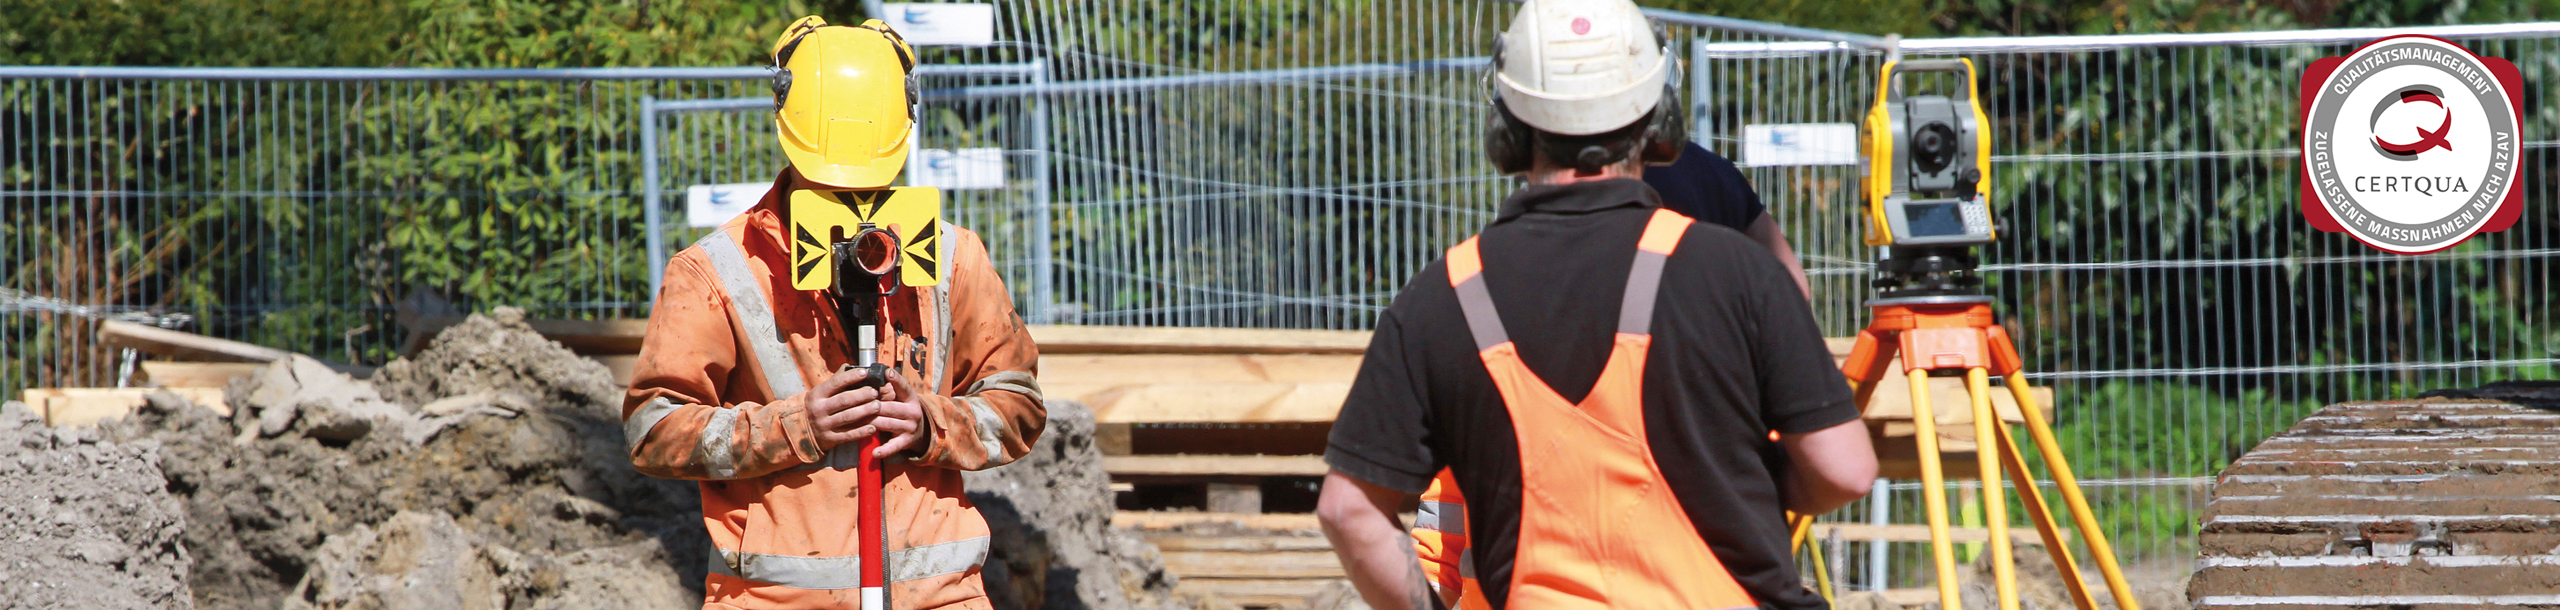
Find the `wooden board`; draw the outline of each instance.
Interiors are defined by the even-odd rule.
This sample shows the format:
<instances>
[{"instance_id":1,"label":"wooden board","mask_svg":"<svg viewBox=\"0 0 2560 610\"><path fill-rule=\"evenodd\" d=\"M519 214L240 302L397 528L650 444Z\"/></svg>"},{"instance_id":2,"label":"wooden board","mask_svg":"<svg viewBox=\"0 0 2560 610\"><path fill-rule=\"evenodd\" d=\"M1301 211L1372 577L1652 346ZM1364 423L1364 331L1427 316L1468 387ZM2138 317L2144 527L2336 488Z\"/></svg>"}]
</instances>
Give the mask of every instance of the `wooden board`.
<instances>
[{"instance_id":1,"label":"wooden board","mask_svg":"<svg viewBox=\"0 0 2560 610\"><path fill-rule=\"evenodd\" d=\"M1221 525L1244 529L1274 531L1319 531L1320 525L1314 514L1231 514L1178 511L1119 511L1113 515L1111 525L1116 528L1146 531L1155 530L1172 530L1190 526Z\"/></svg>"},{"instance_id":2,"label":"wooden board","mask_svg":"<svg viewBox=\"0 0 2560 610\"><path fill-rule=\"evenodd\" d=\"M113 347L133 349L149 354L186 360L222 362L271 362L289 357L291 352L247 343L123 321L105 321L100 326L99 332L102 342Z\"/></svg>"},{"instance_id":3,"label":"wooden board","mask_svg":"<svg viewBox=\"0 0 2560 610\"><path fill-rule=\"evenodd\" d=\"M1104 457L1104 470L1113 477L1207 477L1324 476L1329 470L1320 456L1206 455L1132 455Z\"/></svg>"},{"instance_id":4,"label":"wooden board","mask_svg":"<svg viewBox=\"0 0 2560 610\"><path fill-rule=\"evenodd\" d=\"M169 391L226 416L231 413L220 388L40 388L22 391L22 400L32 407L50 426L88 426L104 420L124 417L145 404L147 394L157 391Z\"/></svg>"},{"instance_id":5,"label":"wooden board","mask_svg":"<svg viewBox=\"0 0 2560 610\"><path fill-rule=\"evenodd\" d=\"M1163 551L1161 555L1167 569L1187 582L1195 578L1241 578L1264 579L1295 578L1342 578L1344 573L1333 551L1328 548L1319 550L1265 551Z\"/></svg>"},{"instance_id":6,"label":"wooden board","mask_svg":"<svg viewBox=\"0 0 2560 610\"><path fill-rule=\"evenodd\" d=\"M1926 543L1931 541L1926 524L1894 524L1880 525L1845 523L1816 523L1811 527L1810 536L1813 541L1827 540L1836 530L1840 539L1847 541L1877 541L1907 543ZM1960 543L1981 543L1990 540L1989 529L1976 527L1951 527L1949 531L1950 541ZM2042 546L2042 539L2030 524L2010 527L2009 534L2016 545ZM2064 530L2065 542L2069 541L2069 530Z\"/></svg>"},{"instance_id":7,"label":"wooden board","mask_svg":"<svg viewBox=\"0 0 2560 610\"><path fill-rule=\"evenodd\" d=\"M634 319L579 320L557 319L526 320L526 324L539 334L581 354L635 354L639 352L647 329L647 318ZM458 316L426 318L414 326L402 353L415 354L429 345L436 334L468 318Z\"/></svg>"},{"instance_id":8,"label":"wooden board","mask_svg":"<svg viewBox=\"0 0 2560 610\"><path fill-rule=\"evenodd\" d=\"M1364 352L1369 341L1369 333L1364 331L1091 326L1032 325L1028 329L1044 354L1147 353L1157 354L1176 353L1276 354L1293 353L1356 354Z\"/></svg>"},{"instance_id":9,"label":"wooden board","mask_svg":"<svg viewBox=\"0 0 2560 610\"><path fill-rule=\"evenodd\" d=\"M1330 553L1332 548L1327 539L1319 536L1278 536L1274 535L1220 536L1191 536L1173 535L1149 537L1145 539L1165 552L1186 551L1267 552L1290 551L1322 551Z\"/></svg>"},{"instance_id":10,"label":"wooden board","mask_svg":"<svg viewBox=\"0 0 2560 610\"><path fill-rule=\"evenodd\" d=\"M1105 423L1239 423L1246 422L1301 423L1331 422L1351 389L1348 377L1338 382L1195 383L1184 380L1161 383L1106 386L1083 384L1044 373L1040 376L1045 395L1084 402L1095 411L1097 421ZM1168 374L1167 380L1182 379Z\"/></svg>"},{"instance_id":11,"label":"wooden board","mask_svg":"<svg viewBox=\"0 0 2560 610\"><path fill-rule=\"evenodd\" d=\"M143 361L139 363L145 378L152 385L175 388L223 388L233 379L248 376L268 365L261 363L220 362L183 362Z\"/></svg>"},{"instance_id":12,"label":"wooden board","mask_svg":"<svg viewBox=\"0 0 2560 610\"><path fill-rule=\"evenodd\" d=\"M1254 608L1273 608L1303 605L1308 598L1321 592L1336 580L1312 578L1277 579L1194 578L1177 573L1182 588L1211 594L1243 607Z\"/></svg>"}]
</instances>

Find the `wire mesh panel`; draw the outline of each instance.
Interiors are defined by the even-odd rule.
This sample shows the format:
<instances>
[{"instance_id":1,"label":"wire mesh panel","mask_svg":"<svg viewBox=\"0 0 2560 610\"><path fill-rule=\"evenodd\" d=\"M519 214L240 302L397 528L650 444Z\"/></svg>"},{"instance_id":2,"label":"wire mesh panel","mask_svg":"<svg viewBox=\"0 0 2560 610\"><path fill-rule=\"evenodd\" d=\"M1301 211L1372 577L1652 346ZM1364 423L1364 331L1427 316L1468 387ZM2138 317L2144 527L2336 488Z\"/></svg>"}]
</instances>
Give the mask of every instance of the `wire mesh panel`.
<instances>
[{"instance_id":1,"label":"wire mesh panel","mask_svg":"<svg viewBox=\"0 0 2560 610\"><path fill-rule=\"evenodd\" d=\"M629 80L631 73L564 71L541 76L445 75L423 71L138 71L113 77L41 75L0 79L0 368L0 393L30 387L111 385L117 382L116 352L95 345L99 317L120 316L347 361L380 363L406 338L397 318L430 316L500 304L525 306L545 317L645 316L645 262L640 255L633 103L643 93L689 96L743 94L738 82L715 79Z\"/></svg>"}]
</instances>

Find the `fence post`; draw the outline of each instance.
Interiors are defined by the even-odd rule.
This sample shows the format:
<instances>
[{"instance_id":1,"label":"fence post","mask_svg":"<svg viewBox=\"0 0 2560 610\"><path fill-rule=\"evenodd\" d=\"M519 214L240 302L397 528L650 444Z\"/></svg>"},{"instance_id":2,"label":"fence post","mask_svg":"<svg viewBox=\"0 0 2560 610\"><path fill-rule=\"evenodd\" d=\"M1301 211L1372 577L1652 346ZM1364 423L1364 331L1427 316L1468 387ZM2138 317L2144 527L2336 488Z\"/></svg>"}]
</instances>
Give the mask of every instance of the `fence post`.
<instances>
[{"instance_id":1,"label":"fence post","mask_svg":"<svg viewBox=\"0 0 2560 610\"><path fill-rule=\"evenodd\" d=\"M1030 99L1029 127L1032 150L1033 180L1031 187L1034 211L1030 228L1031 252L1033 272L1030 309L1032 322L1044 324L1053 323L1055 269L1051 239L1053 217L1049 169L1050 157L1048 95L1045 89L1049 83L1048 66L1045 58L1034 58L1030 67L1029 78L1035 92Z\"/></svg>"},{"instance_id":2,"label":"fence post","mask_svg":"<svg viewBox=\"0 0 2560 610\"><path fill-rule=\"evenodd\" d=\"M661 187L659 183L657 115L656 101L653 95L643 95L640 101L640 127L644 218L649 274L648 297L653 309L662 285L665 262L665 239L660 210Z\"/></svg>"}]
</instances>

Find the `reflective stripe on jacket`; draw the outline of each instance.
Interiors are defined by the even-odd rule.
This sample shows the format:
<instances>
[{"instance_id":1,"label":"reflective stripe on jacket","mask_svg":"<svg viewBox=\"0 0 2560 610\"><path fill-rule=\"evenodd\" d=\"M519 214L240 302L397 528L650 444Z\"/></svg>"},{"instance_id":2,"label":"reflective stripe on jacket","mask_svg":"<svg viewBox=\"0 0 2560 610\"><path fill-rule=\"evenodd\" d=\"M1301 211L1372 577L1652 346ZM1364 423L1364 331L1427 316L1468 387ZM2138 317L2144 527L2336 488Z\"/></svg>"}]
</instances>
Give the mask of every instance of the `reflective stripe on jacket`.
<instances>
[{"instance_id":1,"label":"reflective stripe on jacket","mask_svg":"<svg viewBox=\"0 0 2560 610\"><path fill-rule=\"evenodd\" d=\"M1652 313L1664 264L1692 222L1676 213L1658 209L1637 244L1608 364L1586 398L1578 403L1566 401L1528 368L1509 339L1483 280L1478 240L1472 237L1447 251L1448 275L1485 365L1500 392L1520 444L1522 502L1517 542L1504 607L1543 610L1620 608L1697 610L1752 607L1756 603L1716 558L1674 496L1647 443L1643 409L1643 372L1651 338ZM1424 495L1414 537L1426 574L1447 601L1454 583L1460 608L1491 607L1475 577L1475 555L1467 544L1465 507L1452 472L1443 468Z\"/></svg>"},{"instance_id":2,"label":"reflective stripe on jacket","mask_svg":"<svg viewBox=\"0 0 2560 610\"><path fill-rule=\"evenodd\" d=\"M705 523L715 547L706 584L706 607L775 608L855 608L859 604L855 443L832 453L820 450L803 392L850 361L850 350L830 303L820 292L789 289L789 257L780 210L789 185L787 172L763 201L672 258L623 407L632 464L653 477L700 480ZM898 364L926 415L927 437L883 469L891 605L898 610L988 607L978 573L989 547L989 527L963 493L961 471L997 467L1025 454L1046 425L1036 378L1037 352L977 234L945 224L951 266L940 287L904 290L890 299L894 337L881 345L881 359Z\"/></svg>"}]
</instances>

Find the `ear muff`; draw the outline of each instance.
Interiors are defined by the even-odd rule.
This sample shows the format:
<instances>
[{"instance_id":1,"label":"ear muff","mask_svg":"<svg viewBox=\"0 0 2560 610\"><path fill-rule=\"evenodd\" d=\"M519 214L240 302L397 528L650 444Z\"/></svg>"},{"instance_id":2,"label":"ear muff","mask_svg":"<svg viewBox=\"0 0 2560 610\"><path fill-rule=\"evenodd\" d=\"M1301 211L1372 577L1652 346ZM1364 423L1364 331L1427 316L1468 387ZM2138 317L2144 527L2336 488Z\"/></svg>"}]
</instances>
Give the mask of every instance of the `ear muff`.
<instances>
[{"instance_id":1,"label":"ear muff","mask_svg":"<svg viewBox=\"0 0 2560 610\"><path fill-rule=\"evenodd\" d=\"M819 27L824 27L824 21L813 17L803 21L790 35L790 40L778 48L772 57L774 73L772 77L771 87L775 97L775 106L777 111L781 110L787 98L793 82L793 75L788 66L789 61L798 46L808 35Z\"/></svg>"},{"instance_id":2,"label":"ear muff","mask_svg":"<svg viewBox=\"0 0 2560 610\"><path fill-rule=\"evenodd\" d=\"M1521 122L1509 111L1506 104L1497 97L1492 103L1492 108L1486 120L1483 144L1487 158L1502 175L1512 175L1529 171L1534 164L1535 147L1534 130Z\"/></svg>"},{"instance_id":3,"label":"ear muff","mask_svg":"<svg viewBox=\"0 0 2560 610\"><path fill-rule=\"evenodd\" d=\"M918 121L918 107L921 103L920 92L915 74L915 59L911 54L910 47L894 29L886 26L875 27L868 22L861 26L878 32L892 42L892 47L901 64L910 123Z\"/></svg>"},{"instance_id":4,"label":"ear muff","mask_svg":"<svg viewBox=\"0 0 2560 610\"><path fill-rule=\"evenodd\" d=\"M1646 138L1640 152L1645 163L1652 165L1667 165L1677 162L1690 138L1686 108L1679 102L1677 84L1666 82L1663 97L1649 117Z\"/></svg>"},{"instance_id":5,"label":"ear muff","mask_svg":"<svg viewBox=\"0 0 2560 610\"><path fill-rule=\"evenodd\" d=\"M1683 72L1664 24L1657 21L1651 24L1655 41L1661 45L1661 58L1668 73L1664 81L1662 94L1649 118L1645 142L1640 151L1644 163L1655 165L1668 165L1676 162L1689 141L1688 109L1679 96Z\"/></svg>"}]
</instances>

